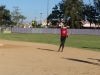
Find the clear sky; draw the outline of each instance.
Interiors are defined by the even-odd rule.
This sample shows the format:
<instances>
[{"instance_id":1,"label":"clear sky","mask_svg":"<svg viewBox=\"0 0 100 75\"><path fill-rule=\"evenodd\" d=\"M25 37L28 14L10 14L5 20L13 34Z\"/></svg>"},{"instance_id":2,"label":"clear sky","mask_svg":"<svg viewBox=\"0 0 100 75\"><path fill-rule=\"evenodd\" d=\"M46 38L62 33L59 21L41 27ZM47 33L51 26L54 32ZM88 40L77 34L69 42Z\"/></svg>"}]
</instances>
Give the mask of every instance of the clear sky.
<instances>
[{"instance_id":1,"label":"clear sky","mask_svg":"<svg viewBox=\"0 0 100 75\"><path fill-rule=\"evenodd\" d=\"M46 19L47 15L47 11L49 15L52 11L52 9L55 5L56 4L57 4L63 0L0 0L0 5L6 5L6 8L10 10L11 12L15 9L13 7L17 6L17 8L18 6L20 10L18 11L22 13L22 15L26 16L27 18L24 22L28 23L26 22L31 23L31 21L37 19L35 20L40 21L40 18L42 18L42 20ZM89 1L89 0L83 0L85 4L89 4ZM93 4L92 0L90 0L91 3L92 2Z\"/></svg>"}]
</instances>

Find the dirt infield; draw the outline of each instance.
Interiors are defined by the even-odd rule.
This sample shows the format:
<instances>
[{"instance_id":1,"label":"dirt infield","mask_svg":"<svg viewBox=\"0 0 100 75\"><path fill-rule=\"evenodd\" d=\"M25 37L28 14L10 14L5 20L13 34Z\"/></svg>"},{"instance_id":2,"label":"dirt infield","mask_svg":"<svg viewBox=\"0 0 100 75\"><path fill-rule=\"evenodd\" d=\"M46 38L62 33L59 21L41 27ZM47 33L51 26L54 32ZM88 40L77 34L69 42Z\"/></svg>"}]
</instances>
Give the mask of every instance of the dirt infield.
<instances>
[{"instance_id":1,"label":"dirt infield","mask_svg":"<svg viewBox=\"0 0 100 75\"><path fill-rule=\"evenodd\" d=\"M16 41L0 40L0 43L5 45L1 46L0 47L0 75L100 75L100 52L96 52L92 51L79 49L75 48L65 47L64 52L57 52L57 50L59 46L55 45L45 44L38 43L22 42Z\"/></svg>"}]
</instances>

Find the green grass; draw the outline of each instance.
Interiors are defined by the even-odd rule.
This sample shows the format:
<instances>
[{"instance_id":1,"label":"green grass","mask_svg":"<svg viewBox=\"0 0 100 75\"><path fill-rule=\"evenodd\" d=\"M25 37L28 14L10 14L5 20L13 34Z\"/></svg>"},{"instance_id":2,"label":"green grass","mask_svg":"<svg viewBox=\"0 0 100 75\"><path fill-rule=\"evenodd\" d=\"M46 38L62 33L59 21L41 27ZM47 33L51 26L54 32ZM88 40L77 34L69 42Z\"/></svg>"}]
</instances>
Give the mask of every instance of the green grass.
<instances>
[{"instance_id":1,"label":"green grass","mask_svg":"<svg viewBox=\"0 0 100 75\"><path fill-rule=\"evenodd\" d=\"M43 43L52 44L59 45L60 43L60 35L52 34L18 34L10 33L12 34L8 33L6 34L0 34L0 39L13 40L19 41L34 42ZM80 48L91 50L98 51L100 52L100 36L85 35L69 35L69 37L67 38L65 46L71 47Z\"/></svg>"}]
</instances>

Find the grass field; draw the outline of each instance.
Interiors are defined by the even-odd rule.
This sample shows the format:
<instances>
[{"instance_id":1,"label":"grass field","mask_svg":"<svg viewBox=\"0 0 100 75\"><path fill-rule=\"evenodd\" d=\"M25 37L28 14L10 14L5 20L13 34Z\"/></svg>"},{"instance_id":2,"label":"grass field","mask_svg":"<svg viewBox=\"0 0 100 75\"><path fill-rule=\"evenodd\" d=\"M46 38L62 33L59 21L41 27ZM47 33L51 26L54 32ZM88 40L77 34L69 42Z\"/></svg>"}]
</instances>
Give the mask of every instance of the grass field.
<instances>
[{"instance_id":1,"label":"grass field","mask_svg":"<svg viewBox=\"0 0 100 75\"><path fill-rule=\"evenodd\" d=\"M6 34L0 34L0 39L13 40L19 41L34 42L43 43L52 44L59 45L60 43L60 35L52 34L21 34L7 33L8 34L4 33ZM98 51L100 52L100 36L85 35L69 35L69 37L67 38L65 46L79 48L87 49L91 50Z\"/></svg>"}]
</instances>

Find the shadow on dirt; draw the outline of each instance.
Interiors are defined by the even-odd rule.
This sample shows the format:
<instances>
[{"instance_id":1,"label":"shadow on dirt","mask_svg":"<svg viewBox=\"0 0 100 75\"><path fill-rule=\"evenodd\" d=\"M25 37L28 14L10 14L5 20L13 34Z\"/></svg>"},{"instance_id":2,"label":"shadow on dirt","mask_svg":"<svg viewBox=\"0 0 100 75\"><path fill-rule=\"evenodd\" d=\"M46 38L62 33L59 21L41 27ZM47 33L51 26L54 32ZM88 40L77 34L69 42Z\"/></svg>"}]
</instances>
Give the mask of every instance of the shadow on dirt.
<instances>
[{"instance_id":1,"label":"shadow on dirt","mask_svg":"<svg viewBox=\"0 0 100 75\"><path fill-rule=\"evenodd\" d=\"M95 65L100 66L100 64L98 63L96 63L92 62L79 59L69 58L60 57L63 59L65 59L73 61L85 63Z\"/></svg>"},{"instance_id":2,"label":"shadow on dirt","mask_svg":"<svg viewBox=\"0 0 100 75\"><path fill-rule=\"evenodd\" d=\"M47 51L56 51L51 49L44 49L44 48L36 48L41 50L47 50ZM57 52L57 51L56 52Z\"/></svg>"},{"instance_id":3,"label":"shadow on dirt","mask_svg":"<svg viewBox=\"0 0 100 75\"><path fill-rule=\"evenodd\" d=\"M100 50L100 47L83 47L81 48L91 49L95 49Z\"/></svg>"},{"instance_id":4,"label":"shadow on dirt","mask_svg":"<svg viewBox=\"0 0 100 75\"><path fill-rule=\"evenodd\" d=\"M87 59L96 60L99 62L100 62L100 59L89 58Z\"/></svg>"}]
</instances>

